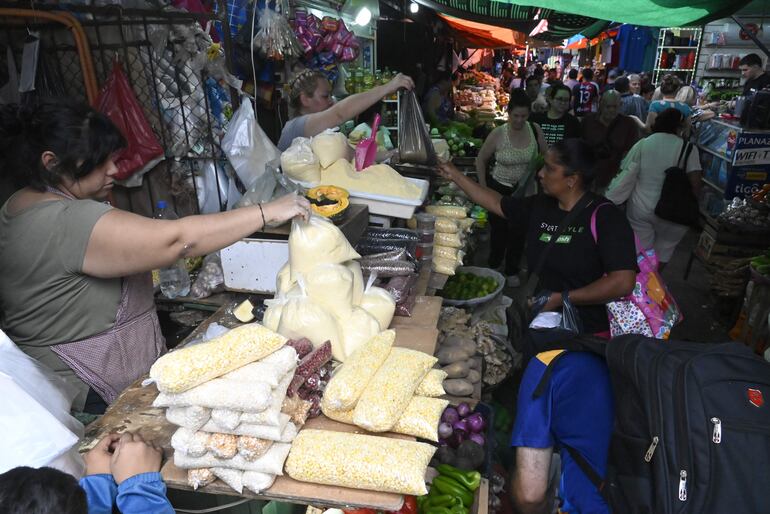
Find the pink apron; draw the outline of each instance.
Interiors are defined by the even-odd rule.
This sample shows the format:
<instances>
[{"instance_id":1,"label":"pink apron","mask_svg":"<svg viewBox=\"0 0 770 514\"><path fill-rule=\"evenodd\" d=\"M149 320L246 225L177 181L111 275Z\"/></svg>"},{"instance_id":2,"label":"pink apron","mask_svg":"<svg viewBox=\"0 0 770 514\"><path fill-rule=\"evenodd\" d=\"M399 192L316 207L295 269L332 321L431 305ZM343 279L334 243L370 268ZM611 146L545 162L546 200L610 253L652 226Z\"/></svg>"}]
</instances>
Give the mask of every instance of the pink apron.
<instances>
[{"instance_id":1,"label":"pink apron","mask_svg":"<svg viewBox=\"0 0 770 514\"><path fill-rule=\"evenodd\" d=\"M121 286L121 297L114 326L103 332L81 340L55 345L50 347L75 373L80 379L91 387L109 404L128 386L147 372L158 357L166 351L165 340L162 335L153 298L152 278L150 273L146 272L123 278Z\"/></svg>"}]
</instances>

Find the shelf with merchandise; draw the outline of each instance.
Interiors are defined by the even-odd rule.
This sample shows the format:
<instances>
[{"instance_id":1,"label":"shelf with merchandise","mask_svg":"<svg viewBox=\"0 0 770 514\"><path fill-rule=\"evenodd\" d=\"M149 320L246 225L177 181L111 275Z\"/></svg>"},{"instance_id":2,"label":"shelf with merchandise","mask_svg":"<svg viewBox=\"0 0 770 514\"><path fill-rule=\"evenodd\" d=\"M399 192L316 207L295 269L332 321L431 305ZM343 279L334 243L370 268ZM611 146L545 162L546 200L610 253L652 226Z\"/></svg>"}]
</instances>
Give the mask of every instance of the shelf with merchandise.
<instances>
[{"instance_id":1,"label":"shelf with merchandise","mask_svg":"<svg viewBox=\"0 0 770 514\"><path fill-rule=\"evenodd\" d=\"M678 72L690 72L695 71L696 68L654 68L655 71L659 71Z\"/></svg>"},{"instance_id":2,"label":"shelf with merchandise","mask_svg":"<svg viewBox=\"0 0 770 514\"><path fill-rule=\"evenodd\" d=\"M665 46L660 46L661 49L665 49L682 50L686 49L687 50L694 50L698 47L694 46L667 46L663 45Z\"/></svg>"}]
</instances>

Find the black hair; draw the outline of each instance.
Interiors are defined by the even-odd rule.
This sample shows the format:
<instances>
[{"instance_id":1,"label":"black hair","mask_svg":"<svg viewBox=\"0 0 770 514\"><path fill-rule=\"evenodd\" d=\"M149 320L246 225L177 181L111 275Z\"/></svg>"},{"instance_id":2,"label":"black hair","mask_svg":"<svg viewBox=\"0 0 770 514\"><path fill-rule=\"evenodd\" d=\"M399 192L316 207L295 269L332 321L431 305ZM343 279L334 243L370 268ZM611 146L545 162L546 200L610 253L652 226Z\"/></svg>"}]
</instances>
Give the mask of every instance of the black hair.
<instances>
[{"instance_id":1,"label":"black hair","mask_svg":"<svg viewBox=\"0 0 770 514\"><path fill-rule=\"evenodd\" d=\"M4 514L87 514L88 510L87 500L85 492L78 484L77 480L72 476L55 469L47 467L37 469L29 467L17 467L0 475L0 511Z\"/></svg>"},{"instance_id":2,"label":"black hair","mask_svg":"<svg viewBox=\"0 0 770 514\"><path fill-rule=\"evenodd\" d=\"M565 167L564 176L578 175L581 178L583 189L588 190L596 175L596 154L589 144L578 138L568 138L552 145L548 151L553 153L559 163Z\"/></svg>"},{"instance_id":3,"label":"black hair","mask_svg":"<svg viewBox=\"0 0 770 514\"><path fill-rule=\"evenodd\" d=\"M739 64L740 65L753 66L757 66L762 67L762 61L759 55L755 53L750 53L740 59Z\"/></svg>"},{"instance_id":4,"label":"black hair","mask_svg":"<svg viewBox=\"0 0 770 514\"><path fill-rule=\"evenodd\" d=\"M681 85L681 80L676 76L672 74L668 74L663 77L660 85L661 93L668 96L673 95L680 89Z\"/></svg>"},{"instance_id":5,"label":"black hair","mask_svg":"<svg viewBox=\"0 0 770 514\"><path fill-rule=\"evenodd\" d=\"M11 104L0 107L0 167L13 173L16 184L20 187L28 186L41 191L45 190L46 186L55 187L60 183L63 175L75 181L86 176L107 161L111 155L127 146L124 137L108 117L83 103L44 100L36 105L21 105ZM51 151L57 157L52 165L44 166L41 159L42 153Z\"/></svg>"},{"instance_id":6,"label":"black hair","mask_svg":"<svg viewBox=\"0 0 770 514\"><path fill-rule=\"evenodd\" d=\"M594 73L592 69L590 68L585 68L582 73L584 80L591 81L594 77Z\"/></svg>"},{"instance_id":7,"label":"black hair","mask_svg":"<svg viewBox=\"0 0 770 514\"><path fill-rule=\"evenodd\" d=\"M626 93L630 91L630 82L629 78L625 76L621 76L615 80L614 85L615 90L622 94L622 93Z\"/></svg>"},{"instance_id":8,"label":"black hair","mask_svg":"<svg viewBox=\"0 0 770 514\"><path fill-rule=\"evenodd\" d=\"M568 78L573 80L577 79L578 75L578 70L573 68L572 70L571 68L568 74Z\"/></svg>"},{"instance_id":9,"label":"black hair","mask_svg":"<svg viewBox=\"0 0 770 514\"><path fill-rule=\"evenodd\" d=\"M646 82L641 85L640 93L643 95L645 94L654 93L655 89L656 89L654 85L650 82Z\"/></svg>"},{"instance_id":10,"label":"black hair","mask_svg":"<svg viewBox=\"0 0 770 514\"><path fill-rule=\"evenodd\" d=\"M533 75L528 76L525 81L525 86L527 85L532 81L536 81L539 83L541 83L541 77L539 77L535 74L531 74Z\"/></svg>"},{"instance_id":11,"label":"black hair","mask_svg":"<svg viewBox=\"0 0 770 514\"><path fill-rule=\"evenodd\" d=\"M537 66L533 71L533 75L541 79L543 78L545 74L545 70L541 67L543 66Z\"/></svg>"},{"instance_id":12,"label":"black hair","mask_svg":"<svg viewBox=\"0 0 770 514\"><path fill-rule=\"evenodd\" d=\"M572 92L571 89L560 81L556 81L546 90L546 94L549 99L554 99L559 91L565 91L569 94L571 99Z\"/></svg>"},{"instance_id":13,"label":"black hair","mask_svg":"<svg viewBox=\"0 0 770 514\"><path fill-rule=\"evenodd\" d=\"M681 128L684 121L684 116L677 108L668 108L663 111L656 117L652 127L652 133L662 133L677 134L678 129Z\"/></svg>"},{"instance_id":14,"label":"black hair","mask_svg":"<svg viewBox=\"0 0 770 514\"><path fill-rule=\"evenodd\" d=\"M511 113L513 109L519 107L524 107L531 111L531 106L532 102L529 97L524 90L519 89L515 89L511 91L511 92L507 109L507 112Z\"/></svg>"}]
</instances>

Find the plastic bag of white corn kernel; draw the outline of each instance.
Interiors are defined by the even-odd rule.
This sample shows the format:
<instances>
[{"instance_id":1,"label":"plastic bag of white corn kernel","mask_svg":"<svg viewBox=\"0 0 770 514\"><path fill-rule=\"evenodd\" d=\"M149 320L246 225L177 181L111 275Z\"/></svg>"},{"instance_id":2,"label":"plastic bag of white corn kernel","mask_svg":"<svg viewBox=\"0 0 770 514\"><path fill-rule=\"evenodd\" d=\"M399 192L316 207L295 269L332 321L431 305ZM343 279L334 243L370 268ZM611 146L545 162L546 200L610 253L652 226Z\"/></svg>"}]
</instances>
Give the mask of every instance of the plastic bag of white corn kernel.
<instances>
[{"instance_id":1,"label":"plastic bag of white corn kernel","mask_svg":"<svg viewBox=\"0 0 770 514\"><path fill-rule=\"evenodd\" d=\"M428 464L436 448L428 444L398 439L341 432L305 429L295 439L285 466L287 474L293 479L306 482L402 494L426 495L425 475Z\"/></svg>"},{"instance_id":2,"label":"plastic bag of white corn kernel","mask_svg":"<svg viewBox=\"0 0 770 514\"><path fill-rule=\"evenodd\" d=\"M325 389L322 401L322 408L334 410L348 410L353 408L370 380L385 361L390 353L395 337L395 330L386 330L375 336L365 343L350 355L344 364L338 368Z\"/></svg>"},{"instance_id":3,"label":"plastic bag of white corn kernel","mask_svg":"<svg viewBox=\"0 0 770 514\"><path fill-rule=\"evenodd\" d=\"M188 485L195 490L201 487L207 486L215 481L217 477L209 468L188 469Z\"/></svg>"},{"instance_id":4,"label":"plastic bag of white corn kernel","mask_svg":"<svg viewBox=\"0 0 770 514\"><path fill-rule=\"evenodd\" d=\"M222 379L236 380L247 382L263 382L268 384L272 388L277 387L280 381L285 374L296 367L297 359L296 351L290 347L284 347L271 355L272 359L269 360L265 359L252 363L246 365L222 376Z\"/></svg>"},{"instance_id":5,"label":"plastic bag of white corn kernel","mask_svg":"<svg viewBox=\"0 0 770 514\"><path fill-rule=\"evenodd\" d=\"M271 487L275 480L275 475L251 471L247 471L243 473L242 481L243 479L243 486L255 493L259 493Z\"/></svg>"},{"instance_id":6,"label":"plastic bag of white corn kernel","mask_svg":"<svg viewBox=\"0 0 770 514\"><path fill-rule=\"evenodd\" d=\"M434 257L432 261L432 271L443 274L449 276L455 275L456 269L459 265L456 260L451 260L439 257Z\"/></svg>"},{"instance_id":7,"label":"plastic bag of white corn kernel","mask_svg":"<svg viewBox=\"0 0 770 514\"><path fill-rule=\"evenodd\" d=\"M166 419L173 424L194 430L198 430L210 419L211 409L204 407L192 406L186 407L169 407L166 411Z\"/></svg>"},{"instance_id":8,"label":"plastic bag of white corn kernel","mask_svg":"<svg viewBox=\"0 0 770 514\"><path fill-rule=\"evenodd\" d=\"M445 395L446 393L443 387L443 382L447 375L445 371L437 369L432 369L420 383L415 391L415 396L432 397L439 397Z\"/></svg>"},{"instance_id":9,"label":"plastic bag of white corn kernel","mask_svg":"<svg viewBox=\"0 0 770 514\"><path fill-rule=\"evenodd\" d=\"M449 401L440 399L414 396L410 401L406 409L391 430L394 432L413 436L437 442L438 440L438 428L441 416Z\"/></svg>"},{"instance_id":10,"label":"plastic bag of white corn kernel","mask_svg":"<svg viewBox=\"0 0 770 514\"><path fill-rule=\"evenodd\" d=\"M244 472L236 469L215 467L211 469L214 475L240 494L243 489L243 476Z\"/></svg>"},{"instance_id":11,"label":"plastic bag of white corn kernel","mask_svg":"<svg viewBox=\"0 0 770 514\"><path fill-rule=\"evenodd\" d=\"M227 433L237 435L246 435L276 441L280 441L283 433L291 418L287 415L282 413L279 416L279 426L254 425L242 422L236 428L232 430L227 429L218 425L211 420L201 428L202 431L211 432Z\"/></svg>"},{"instance_id":12,"label":"plastic bag of white corn kernel","mask_svg":"<svg viewBox=\"0 0 770 514\"><path fill-rule=\"evenodd\" d=\"M308 273L314 268L322 264L338 264L360 258L359 254L354 250L341 230L330 221L312 214L307 223L298 218L293 219L288 241L289 247L290 275L292 280L297 280L298 275Z\"/></svg>"},{"instance_id":13,"label":"plastic bag of white corn kernel","mask_svg":"<svg viewBox=\"0 0 770 514\"><path fill-rule=\"evenodd\" d=\"M154 407L197 406L212 408L225 408L235 410L253 412L260 412L266 409L270 403L272 388L265 382L247 382L218 378L202 384L184 392L176 394L168 393L160 393L153 403Z\"/></svg>"},{"instance_id":14,"label":"plastic bag of white corn kernel","mask_svg":"<svg viewBox=\"0 0 770 514\"><path fill-rule=\"evenodd\" d=\"M355 406L354 421L356 425L372 432L382 432L390 430L405 410L414 393L415 389L436 362L436 358L422 352L403 348L392 348L390 354L366 387Z\"/></svg>"},{"instance_id":15,"label":"plastic bag of white corn kernel","mask_svg":"<svg viewBox=\"0 0 770 514\"><path fill-rule=\"evenodd\" d=\"M209 450L209 441L210 433L196 431L181 426L172 436L171 441L171 445L175 450L186 454L192 457L201 457L207 454Z\"/></svg>"},{"instance_id":16,"label":"plastic bag of white corn kernel","mask_svg":"<svg viewBox=\"0 0 770 514\"><path fill-rule=\"evenodd\" d=\"M242 412L229 409L211 409L211 420L219 426L232 430L236 428L240 424Z\"/></svg>"},{"instance_id":17,"label":"plastic bag of white corn kernel","mask_svg":"<svg viewBox=\"0 0 770 514\"><path fill-rule=\"evenodd\" d=\"M242 412L229 409L211 409L211 420L219 426L229 430L233 430L241 423L272 426L279 426L281 418L280 414L283 402L285 398L288 387L293 377L293 371L296 366L296 352L292 347L287 347L294 356L294 367L286 371L280 380L278 386L273 389L271 393L271 402L267 409L261 412L256 413L250 412Z\"/></svg>"},{"instance_id":18,"label":"plastic bag of white corn kernel","mask_svg":"<svg viewBox=\"0 0 770 514\"><path fill-rule=\"evenodd\" d=\"M242 470L247 471L255 471L268 474L283 475L283 465L291 448L291 444L287 443L274 443L266 453L252 461L245 460L239 453L230 459L218 459L209 453L200 457L193 457L179 451L175 451L174 456L174 464L181 469L187 469L207 467L222 467Z\"/></svg>"}]
</instances>

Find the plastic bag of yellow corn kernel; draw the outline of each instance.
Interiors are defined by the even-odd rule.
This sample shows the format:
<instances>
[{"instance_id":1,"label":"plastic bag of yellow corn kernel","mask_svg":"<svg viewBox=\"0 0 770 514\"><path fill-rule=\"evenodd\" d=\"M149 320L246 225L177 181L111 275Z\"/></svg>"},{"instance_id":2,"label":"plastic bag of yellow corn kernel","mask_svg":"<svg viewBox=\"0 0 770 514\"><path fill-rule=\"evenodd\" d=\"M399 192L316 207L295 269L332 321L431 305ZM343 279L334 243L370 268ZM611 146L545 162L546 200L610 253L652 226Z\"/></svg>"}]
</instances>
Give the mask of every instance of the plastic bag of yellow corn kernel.
<instances>
[{"instance_id":1,"label":"plastic bag of yellow corn kernel","mask_svg":"<svg viewBox=\"0 0 770 514\"><path fill-rule=\"evenodd\" d=\"M353 408L369 382L376 372L385 361L390 353L395 337L395 330L385 330L372 338L352 353L341 367L335 373L327 385L322 400L322 409L348 410Z\"/></svg>"},{"instance_id":2,"label":"plastic bag of yellow corn kernel","mask_svg":"<svg viewBox=\"0 0 770 514\"><path fill-rule=\"evenodd\" d=\"M426 495L425 474L428 464L436 449L429 444L390 438L340 432L307 429L300 432L294 441L285 466L286 473L293 479L306 482L401 494Z\"/></svg>"},{"instance_id":3,"label":"plastic bag of yellow corn kernel","mask_svg":"<svg viewBox=\"0 0 770 514\"><path fill-rule=\"evenodd\" d=\"M438 428L441 416L449 401L440 399L415 396L410 401L405 411L390 431L398 433L405 434L437 442L438 440Z\"/></svg>"},{"instance_id":4,"label":"plastic bag of yellow corn kernel","mask_svg":"<svg viewBox=\"0 0 770 514\"><path fill-rule=\"evenodd\" d=\"M445 371L437 369L432 369L420 383L415 391L415 396L431 397L433 398L445 395L446 393L443 387L443 382L447 375Z\"/></svg>"},{"instance_id":5,"label":"plastic bag of yellow corn kernel","mask_svg":"<svg viewBox=\"0 0 770 514\"><path fill-rule=\"evenodd\" d=\"M355 407L354 416L354 421L356 425L372 432L382 432L390 430L405 410L414 393L415 389L436 362L437 358L418 351L402 348L393 348L390 354L366 387Z\"/></svg>"}]
</instances>

